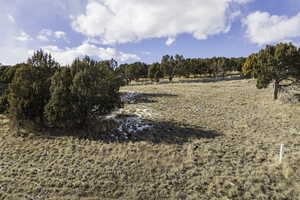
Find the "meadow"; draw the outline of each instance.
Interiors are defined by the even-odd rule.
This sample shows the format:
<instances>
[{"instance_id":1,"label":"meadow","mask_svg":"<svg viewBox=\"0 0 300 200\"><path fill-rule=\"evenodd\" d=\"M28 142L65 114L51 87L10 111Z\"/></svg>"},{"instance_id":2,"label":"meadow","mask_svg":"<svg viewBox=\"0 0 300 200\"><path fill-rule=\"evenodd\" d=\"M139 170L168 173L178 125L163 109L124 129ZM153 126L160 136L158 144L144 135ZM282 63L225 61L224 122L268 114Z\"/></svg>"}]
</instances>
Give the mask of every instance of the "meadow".
<instances>
[{"instance_id":1,"label":"meadow","mask_svg":"<svg viewBox=\"0 0 300 200\"><path fill-rule=\"evenodd\" d=\"M126 103L122 111L122 117L138 116L139 123L147 124L146 128L136 128L132 131L121 129L126 134L110 133L102 133L100 138L71 136L72 134L61 136L34 133L18 134L9 126L10 122L6 116L0 114L0 199L102 199L183 199L194 200L203 199L251 199L300 199L300 104L283 104L279 101L273 101L272 87L260 90L256 89L254 80L227 80L225 81L142 85L128 86L121 88L122 93L130 92L136 94L133 100ZM278 159L280 144L284 144L284 153L282 163ZM105 134L111 134L115 139L107 140Z\"/></svg>"}]
</instances>

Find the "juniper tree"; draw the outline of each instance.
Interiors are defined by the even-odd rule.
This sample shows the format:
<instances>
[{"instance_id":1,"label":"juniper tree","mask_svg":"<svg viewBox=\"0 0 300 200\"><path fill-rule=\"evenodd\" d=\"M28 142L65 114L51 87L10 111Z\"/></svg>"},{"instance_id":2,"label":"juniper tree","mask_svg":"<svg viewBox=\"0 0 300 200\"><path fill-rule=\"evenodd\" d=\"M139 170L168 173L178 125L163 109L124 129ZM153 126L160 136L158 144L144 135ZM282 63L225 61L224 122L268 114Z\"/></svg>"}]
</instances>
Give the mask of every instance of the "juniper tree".
<instances>
[{"instance_id":1,"label":"juniper tree","mask_svg":"<svg viewBox=\"0 0 300 200\"><path fill-rule=\"evenodd\" d=\"M49 122L56 127L66 128L79 127L83 128L91 121L101 116L110 112L115 108L120 107L121 103L119 93L120 81L118 75L110 65L109 62L98 62L93 60L86 56L84 59L76 59L72 64L70 69L64 69L54 75L51 81L51 98L45 109L45 114Z\"/></svg>"},{"instance_id":2,"label":"juniper tree","mask_svg":"<svg viewBox=\"0 0 300 200\"><path fill-rule=\"evenodd\" d=\"M9 87L8 101L9 103L9 112L11 117L16 120L31 120L35 121L37 119L41 119L43 116L43 109L45 105L45 102L42 85L44 84L40 76L38 69L32 66L27 64L23 64L20 68L18 68L12 82Z\"/></svg>"},{"instance_id":3,"label":"juniper tree","mask_svg":"<svg viewBox=\"0 0 300 200\"><path fill-rule=\"evenodd\" d=\"M165 76L168 76L168 78L170 82L172 81L176 71L176 64L174 59L173 56L166 55L162 57L161 64L161 69ZM159 78L159 73L158 76Z\"/></svg>"},{"instance_id":4,"label":"juniper tree","mask_svg":"<svg viewBox=\"0 0 300 200\"><path fill-rule=\"evenodd\" d=\"M50 97L50 78L59 67L59 64L54 60L50 54L45 53L41 50L36 51L32 57L28 59L27 64L20 64L17 68L14 76L12 81L9 86L8 93L9 113L11 117L17 120L31 120L43 124L44 121L43 112L45 106L48 102Z\"/></svg>"},{"instance_id":5,"label":"juniper tree","mask_svg":"<svg viewBox=\"0 0 300 200\"><path fill-rule=\"evenodd\" d=\"M257 77L257 73L259 69L258 60L258 54L251 54L246 60L244 64L243 63L242 71L243 75L247 77L257 78L255 77Z\"/></svg>"},{"instance_id":6,"label":"juniper tree","mask_svg":"<svg viewBox=\"0 0 300 200\"><path fill-rule=\"evenodd\" d=\"M154 80L157 82L159 82L160 79L163 78L163 73L161 69L161 67L159 63L152 63L154 64L150 65L148 72L148 74L149 78L153 81Z\"/></svg>"},{"instance_id":7,"label":"juniper tree","mask_svg":"<svg viewBox=\"0 0 300 200\"><path fill-rule=\"evenodd\" d=\"M257 88L266 88L274 80L274 99L276 100L281 87L282 87L281 82L288 79L292 81L299 80L300 76L300 50L291 43L281 43L275 46L269 45L258 53L258 63L259 67L257 71Z\"/></svg>"},{"instance_id":8,"label":"juniper tree","mask_svg":"<svg viewBox=\"0 0 300 200\"><path fill-rule=\"evenodd\" d=\"M8 92L6 91L1 95L0 93L0 114L6 113L7 112L9 107L8 96Z\"/></svg>"},{"instance_id":9,"label":"juniper tree","mask_svg":"<svg viewBox=\"0 0 300 200\"><path fill-rule=\"evenodd\" d=\"M65 67L59 70L52 76L51 81L51 88L50 86L51 97L48 102L44 109L44 115L48 122L53 126L57 127L66 128L73 127L75 123L74 116L75 116L74 103L74 98L71 92L72 78L70 68Z\"/></svg>"}]
</instances>

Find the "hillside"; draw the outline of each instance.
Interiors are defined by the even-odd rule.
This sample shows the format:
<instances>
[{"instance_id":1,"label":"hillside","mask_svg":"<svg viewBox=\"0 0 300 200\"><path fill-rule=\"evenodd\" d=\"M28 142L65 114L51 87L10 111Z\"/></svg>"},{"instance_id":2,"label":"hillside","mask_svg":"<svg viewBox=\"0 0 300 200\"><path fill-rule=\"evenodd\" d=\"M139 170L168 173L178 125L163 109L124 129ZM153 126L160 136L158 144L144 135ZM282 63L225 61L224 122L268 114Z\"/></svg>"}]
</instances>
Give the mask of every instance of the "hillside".
<instances>
[{"instance_id":1,"label":"hillside","mask_svg":"<svg viewBox=\"0 0 300 200\"><path fill-rule=\"evenodd\" d=\"M272 100L272 88L261 90L256 89L254 80L236 80L209 83L184 83L137 86L129 86L122 88L123 92L133 92L134 99L125 105L123 114L136 115L139 123L145 123L146 128L135 127L133 131L129 131L112 141L89 139L67 136L60 137L50 136L17 136L12 134L8 127L9 120L4 116L0 115L0 199L250 199L300 199L300 104L283 104ZM284 144L284 156L281 165L278 158L280 144Z\"/></svg>"}]
</instances>

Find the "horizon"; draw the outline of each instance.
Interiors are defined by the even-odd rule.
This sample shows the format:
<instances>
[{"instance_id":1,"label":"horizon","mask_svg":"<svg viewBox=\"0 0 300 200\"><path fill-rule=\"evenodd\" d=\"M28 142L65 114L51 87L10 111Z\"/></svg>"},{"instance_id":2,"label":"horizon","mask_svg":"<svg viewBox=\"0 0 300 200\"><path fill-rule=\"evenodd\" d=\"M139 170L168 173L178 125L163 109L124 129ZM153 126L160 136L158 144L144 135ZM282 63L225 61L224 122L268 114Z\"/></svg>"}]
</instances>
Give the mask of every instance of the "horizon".
<instances>
[{"instance_id":1,"label":"horizon","mask_svg":"<svg viewBox=\"0 0 300 200\"><path fill-rule=\"evenodd\" d=\"M13 65L27 60L34 51L41 49L52 55L62 65L70 64L76 57L89 56L97 60L115 59L120 63L131 63L140 61L148 64L159 61L163 55L182 55L186 58L237 57L245 57L257 52L266 45L282 42L291 42L299 47L300 40L300 2L295 0L282 1L278 0L267 0L262 2L257 0L201 0L173 1L169 0L163 1L152 1L144 0L140 1L130 0L123 2L119 0L79 0L75 2L70 0L63 1L53 0L38 1L34 0L24 1L13 0L4 3L0 10L0 24L2 28L0 32L0 62L4 65ZM32 13L32 7L37 8Z\"/></svg>"}]
</instances>

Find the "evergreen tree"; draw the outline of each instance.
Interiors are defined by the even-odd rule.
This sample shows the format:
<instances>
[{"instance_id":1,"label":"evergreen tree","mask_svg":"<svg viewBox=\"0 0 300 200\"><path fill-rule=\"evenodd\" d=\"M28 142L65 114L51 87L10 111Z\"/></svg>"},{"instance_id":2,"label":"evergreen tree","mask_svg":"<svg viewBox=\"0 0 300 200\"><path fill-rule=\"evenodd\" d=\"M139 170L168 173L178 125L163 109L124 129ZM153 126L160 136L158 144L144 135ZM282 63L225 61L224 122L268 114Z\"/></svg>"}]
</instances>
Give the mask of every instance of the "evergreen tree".
<instances>
[{"instance_id":1,"label":"evergreen tree","mask_svg":"<svg viewBox=\"0 0 300 200\"><path fill-rule=\"evenodd\" d=\"M34 121L38 119L41 121L43 116L43 109L45 105L45 101L43 93L43 79L41 79L38 69L30 65L24 64L19 68L18 68L12 82L9 86L8 100L9 104L9 112L11 117L16 120L32 120Z\"/></svg>"},{"instance_id":2,"label":"evergreen tree","mask_svg":"<svg viewBox=\"0 0 300 200\"><path fill-rule=\"evenodd\" d=\"M165 76L168 76L168 78L170 82L172 81L176 71L176 64L174 59L173 56L166 55L162 57L161 64L161 68ZM159 72L158 75L159 77Z\"/></svg>"},{"instance_id":3,"label":"evergreen tree","mask_svg":"<svg viewBox=\"0 0 300 200\"><path fill-rule=\"evenodd\" d=\"M150 65L148 74L149 78L153 81L156 80L154 81L159 82L160 79L163 78L163 73L161 69L161 67L159 63L152 63L154 64Z\"/></svg>"},{"instance_id":4,"label":"evergreen tree","mask_svg":"<svg viewBox=\"0 0 300 200\"><path fill-rule=\"evenodd\" d=\"M74 122L73 118L76 114L74 108L74 98L71 92L72 78L70 68L63 68L57 71L51 79L51 88L50 86L51 97L48 103L45 107L44 113L45 117L51 125L53 125L56 127L66 128L73 127L75 123Z\"/></svg>"},{"instance_id":5,"label":"evergreen tree","mask_svg":"<svg viewBox=\"0 0 300 200\"><path fill-rule=\"evenodd\" d=\"M299 80L300 74L300 54L299 49L290 43L281 43L275 46L269 45L258 53L258 63L259 67L257 71L257 88L266 88L274 80L274 99L276 100L281 87L282 87L280 83L285 80L290 79Z\"/></svg>"},{"instance_id":6,"label":"evergreen tree","mask_svg":"<svg viewBox=\"0 0 300 200\"><path fill-rule=\"evenodd\" d=\"M47 104L50 98L50 78L59 67L59 64L54 60L50 54L45 53L41 50L35 52L32 57L28 59L27 64L22 64L18 65L14 76L12 81L9 86L8 98L9 108L9 112L12 118L18 120L30 120L44 124L44 120L43 113L45 105Z\"/></svg>"},{"instance_id":7,"label":"evergreen tree","mask_svg":"<svg viewBox=\"0 0 300 200\"><path fill-rule=\"evenodd\" d=\"M118 75L114 70L110 63L106 61L98 62L93 60L86 56L84 59L76 59L73 63L70 69L64 69L58 72L52 77L51 84L51 98L45 109L45 114L48 120L53 126L64 128L80 127L82 128L88 125L89 122L96 119L102 115L106 114L112 111L113 109L121 106L120 96L119 95L120 79Z\"/></svg>"},{"instance_id":8,"label":"evergreen tree","mask_svg":"<svg viewBox=\"0 0 300 200\"><path fill-rule=\"evenodd\" d=\"M243 63L242 71L243 75L247 77L251 77L256 78L257 76L257 72L259 68L258 61L258 54L251 54L246 60L244 64Z\"/></svg>"}]
</instances>

